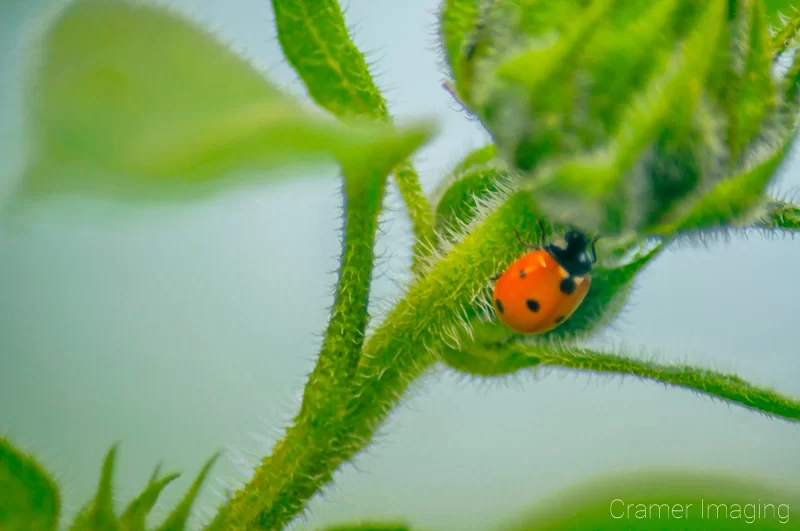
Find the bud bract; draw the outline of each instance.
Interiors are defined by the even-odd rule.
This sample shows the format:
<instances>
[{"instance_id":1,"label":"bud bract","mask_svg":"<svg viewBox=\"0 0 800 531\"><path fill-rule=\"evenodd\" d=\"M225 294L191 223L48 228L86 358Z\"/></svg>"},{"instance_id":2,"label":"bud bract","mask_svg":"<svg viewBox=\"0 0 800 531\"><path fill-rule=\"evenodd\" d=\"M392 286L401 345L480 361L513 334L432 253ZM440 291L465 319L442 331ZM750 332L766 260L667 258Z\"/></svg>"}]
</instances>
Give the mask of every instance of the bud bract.
<instances>
[{"instance_id":1,"label":"bud bract","mask_svg":"<svg viewBox=\"0 0 800 531\"><path fill-rule=\"evenodd\" d=\"M484 2L476 27L465 40L459 56L457 94L492 135L500 155L519 172L519 186L530 191L539 210L552 220L611 235L625 233L662 234L734 223L756 210L763 200L763 190L783 157L797 122L797 66L778 74L762 0L495 0Z\"/></svg>"}]
</instances>

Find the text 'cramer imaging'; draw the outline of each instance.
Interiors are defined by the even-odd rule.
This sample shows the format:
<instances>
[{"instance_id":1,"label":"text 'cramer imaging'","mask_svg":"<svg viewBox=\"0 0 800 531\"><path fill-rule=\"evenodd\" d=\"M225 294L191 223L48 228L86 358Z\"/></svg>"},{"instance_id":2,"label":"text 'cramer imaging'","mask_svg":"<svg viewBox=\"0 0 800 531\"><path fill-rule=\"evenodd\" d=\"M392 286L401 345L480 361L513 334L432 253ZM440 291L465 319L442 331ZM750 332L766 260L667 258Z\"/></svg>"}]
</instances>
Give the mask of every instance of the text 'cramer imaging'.
<instances>
[{"instance_id":1,"label":"text 'cramer imaging'","mask_svg":"<svg viewBox=\"0 0 800 531\"><path fill-rule=\"evenodd\" d=\"M701 499L699 503L633 503L617 498L610 502L609 509L611 517L618 520L623 519L637 520L656 519L678 520L685 519L720 520L740 520L751 524L757 521L775 520L783 524L789 522L791 514L789 503L769 503L759 500L755 503L715 503Z\"/></svg>"}]
</instances>

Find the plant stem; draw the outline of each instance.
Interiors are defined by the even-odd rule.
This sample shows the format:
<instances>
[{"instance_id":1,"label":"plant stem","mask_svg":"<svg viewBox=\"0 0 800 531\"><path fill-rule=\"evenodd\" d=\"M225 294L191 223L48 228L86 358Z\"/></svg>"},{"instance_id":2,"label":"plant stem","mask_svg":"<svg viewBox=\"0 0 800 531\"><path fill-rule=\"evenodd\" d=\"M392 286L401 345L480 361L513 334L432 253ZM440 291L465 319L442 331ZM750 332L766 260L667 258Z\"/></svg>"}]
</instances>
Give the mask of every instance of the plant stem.
<instances>
[{"instance_id":1,"label":"plant stem","mask_svg":"<svg viewBox=\"0 0 800 531\"><path fill-rule=\"evenodd\" d=\"M516 242L510 235L517 226L525 237L532 237L536 229L528 194L518 193L511 197L446 256L439 260L426 276L417 280L365 345L345 410L346 416L314 414L313 421L299 417L275 448L272 455L264 460L251 481L231 503L227 529L280 529L292 520L315 493L331 480L333 472L344 462L351 459L371 442L375 431L404 394L409 384L433 363L463 321L465 310L487 285L491 276L514 259L519 252ZM317 395L318 402L308 405L317 411L341 411L341 394Z\"/></svg>"},{"instance_id":2,"label":"plant stem","mask_svg":"<svg viewBox=\"0 0 800 531\"><path fill-rule=\"evenodd\" d=\"M410 160L405 160L394 171L395 181L406 206L415 238L413 249L411 270L413 274L419 274L427 256L436 243L436 236L434 231L433 214L431 207L422 189L417 172Z\"/></svg>"},{"instance_id":3,"label":"plant stem","mask_svg":"<svg viewBox=\"0 0 800 531\"><path fill-rule=\"evenodd\" d=\"M442 353L450 366L467 373L480 376L499 376L513 373L524 368L553 367L598 373L632 376L690 390L716 398L774 417L792 421L800 421L800 401L783 396L773 390L756 386L732 374L726 374L685 365L669 365L576 347L564 346L560 347L532 344L514 343L500 347L476 345L460 352L452 349Z\"/></svg>"}]
</instances>

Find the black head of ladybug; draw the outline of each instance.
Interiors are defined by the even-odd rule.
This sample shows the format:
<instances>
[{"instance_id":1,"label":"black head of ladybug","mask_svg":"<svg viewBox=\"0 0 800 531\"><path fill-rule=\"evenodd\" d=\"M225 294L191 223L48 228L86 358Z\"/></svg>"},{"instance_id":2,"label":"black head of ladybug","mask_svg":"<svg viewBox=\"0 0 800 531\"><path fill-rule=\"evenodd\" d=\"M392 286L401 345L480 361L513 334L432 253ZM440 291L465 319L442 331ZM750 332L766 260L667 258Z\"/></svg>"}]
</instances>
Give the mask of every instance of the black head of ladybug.
<instances>
[{"instance_id":1,"label":"black head of ladybug","mask_svg":"<svg viewBox=\"0 0 800 531\"><path fill-rule=\"evenodd\" d=\"M590 272L593 265L596 261L595 243L596 239L590 239L583 233L577 230L569 230L562 240L557 240L549 244L544 247L571 276L581 276Z\"/></svg>"}]
</instances>

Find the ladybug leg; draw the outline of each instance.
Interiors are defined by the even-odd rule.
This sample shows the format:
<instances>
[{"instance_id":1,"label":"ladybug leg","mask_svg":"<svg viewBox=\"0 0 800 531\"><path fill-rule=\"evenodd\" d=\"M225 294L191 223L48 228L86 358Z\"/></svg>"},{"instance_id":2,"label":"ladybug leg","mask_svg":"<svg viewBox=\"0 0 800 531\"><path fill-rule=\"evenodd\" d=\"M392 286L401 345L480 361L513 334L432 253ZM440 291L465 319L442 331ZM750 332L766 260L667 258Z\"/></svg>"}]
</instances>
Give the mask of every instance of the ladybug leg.
<instances>
[{"instance_id":1,"label":"ladybug leg","mask_svg":"<svg viewBox=\"0 0 800 531\"><path fill-rule=\"evenodd\" d=\"M597 261L597 258L595 244L595 243L602 237L598 236L591 241L591 248L593 263Z\"/></svg>"},{"instance_id":2,"label":"ladybug leg","mask_svg":"<svg viewBox=\"0 0 800 531\"><path fill-rule=\"evenodd\" d=\"M491 281L496 281L500 278L501 274L497 274L491 277L490 278Z\"/></svg>"},{"instance_id":3,"label":"ladybug leg","mask_svg":"<svg viewBox=\"0 0 800 531\"><path fill-rule=\"evenodd\" d=\"M520 236L516 228L514 230L517 239L522 246L527 249L536 249L537 247L531 244L524 242Z\"/></svg>"}]
</instances>

